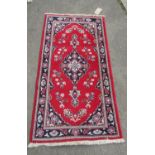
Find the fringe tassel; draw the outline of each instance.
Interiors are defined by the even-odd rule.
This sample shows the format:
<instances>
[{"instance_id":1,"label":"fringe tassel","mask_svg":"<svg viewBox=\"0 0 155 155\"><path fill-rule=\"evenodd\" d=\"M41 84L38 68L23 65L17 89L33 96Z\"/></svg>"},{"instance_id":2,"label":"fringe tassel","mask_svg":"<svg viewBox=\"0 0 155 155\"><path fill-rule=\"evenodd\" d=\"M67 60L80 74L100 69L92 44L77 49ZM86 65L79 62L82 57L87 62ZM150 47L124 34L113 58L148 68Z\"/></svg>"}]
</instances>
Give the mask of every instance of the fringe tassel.
<instances>
[{"instance_id":1,"label":"fringe tassel","mask_svg":"<svg viewBox=\"0 0 155 155\"><path fill-rule=\"evenodd\" d=\"M122 143L126 141L123 139L116 139L118 140L114 139L116 140L103 140L89 141L82 141L68 142L51 143L30 143L28 146L29 148L43 146L60 146L64 145L62 146L69 145L96 145L94 144L98 145L105 144L118 143Z\"/></svg>"},{"instance_id":2,"label":"fringe tassel","mask_svg":"<svg viewBox=\"0 0 155 155\"><path fill-rule=\"evenodd\" d=\"M56 13L46 12L43 14L48 15L71 15L75 16L73 15L78 16L96 16L103 17L101 16L105 17L105 15L101 15L93 14L77 14L65 13L66 14L60 13Z\"/></svg>"}]
</instances>

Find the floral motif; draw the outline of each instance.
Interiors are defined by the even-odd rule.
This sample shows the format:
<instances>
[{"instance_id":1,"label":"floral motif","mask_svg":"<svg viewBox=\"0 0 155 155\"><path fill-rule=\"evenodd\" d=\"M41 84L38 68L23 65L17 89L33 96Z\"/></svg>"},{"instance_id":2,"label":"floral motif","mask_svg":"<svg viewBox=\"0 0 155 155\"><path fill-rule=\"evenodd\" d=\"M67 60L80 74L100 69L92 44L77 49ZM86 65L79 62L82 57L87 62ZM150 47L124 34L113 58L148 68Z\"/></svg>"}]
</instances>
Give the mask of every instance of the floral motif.
<instances>
[{"instance_id":1,"label":"floral motif","mask_svg":"<svg viewBox=\"0 0 155 155\"><path fill-rule=\"evenodd\" d=\"M77 106L79 102L78 99L78 98L80 95L80 91L76 89L78 88L75 86L73 86L73 90L72 91L71 89L69 94L72 98L72 102L73 106Z\"/></svg>"},{"instance_id":2,"label":"floral motif","mask_svg":"<svg viewBox=\"0 0 155 155\"><path fill-rule=\"evenodd\" d=\"M59 48L57 52L54 56L54 61L61 61L63 57L63 54L67 52L67 48L66 47L62 47L60 48Z\"/></svg>"},{"instance_id":3,"label":"floral motif","mask_svg":"<svg viewBox=\"0 0 155 155\"><path fill-rule=\"evenodd\" d=\"M87 112L87 110L85 109L80 109L78 113L74 114L72 113L70 109L64 109L64 115L68 117L68 118L74 122L76 122L80 120L80 118L84 116Z\"/></svg>"},{"instance_id":4,"label":"floral motif","mask_svg":"<svg viewBox=\"0 0 155 155\"><path fill-rule=\"evenodd\" d=\"M90 45L91 43L90 38L89 40L86 34L84 34L83 37L83 44L85 44L86 46L86 44Z\"/></svg>"},{"instance_id":5,"label":"floral motif","mask_svg":"<svg viewBox=\"0 0 155 155\"><path fill-rule=\"evenodd\" d=\"M63 62L62 67L63 70L66 75L72 80L75 85L79 79L85 74L88 68L88 65L86 60L82 57L75 51L74 51L66 57Z\"/></svg>"},{"instance_id":6,"label":"floral motif","mask_svg":"<svg viewBox=\"0 0 155 155\"><path fill-rule=\"evenodd\" d=\"M55 70L53 70L52 78L53 76L54 80L54 83L55 81L56 85L60 86L60 88L65 88L63 87L67 84L66 83L61 76L61 73Z\"/></svg>"},{"instance_id":7,"label":"floral motif","mask_svg":"<svg viewBox=\"0 0 155 155\"><path fill-rule=\"evenodd\" d=\"M76 30L80 33L84 33L84 30L79 28L77 25L73 25L73 26L66 30L66 33L71 33Z\"/></svg>"},{"instance_id":8,"label":"floral motif","mask_svg":"<svg viewBox=\"0 0 155 155\"><path fill-rule=\"evenodd\" d=\"M52 130L49 134L53 137L57 136L59 133L57 130Z\"/></svg>"},{"instance_id":9,"label":"floral motif","mask_svg":"<svg viewBox=\"0 0 155 155\"><path fill-rule=\"evenodd\" d=\"M56 22L55 25L54 34L56 34L63 29L66 25L67 24L61 23Z\"/></svg>"},{"instance_id":10,"label":"floral motif","mask_svg":"<svg viewBox=\"0 0 155 155\"><path fill-rule=\"evenodd\" d=\"M88 79L87 77L86 81L84 81L83 85L88 88L92 86L93 86L95 79L96 77L97 79L97 75L96 71L94 71L90 73Z\"/></svg>"},{"instance_id":11,"label":"floral motif","mask_svg":"<svg viewBox=\"0 0 155 155\"><path fill-rule=\"evenodd\" d=\"M44 130L42 128L38 128L36 132L36 136L38 137L42 137L44 134Z\"/></svg>"},{"instance_id":12,"label":"floral motif","mask_svg":"<svg viewBox=\"0 0 155 155\"><path fill-rule=\"evenodd\" d=\"M74 136L78 136L79 132L79 129L74 128L73 130L72 128L72 133Z\"/></svg>"},{"instance_id":13,"label":"floral motif","mask_svg":"<svg viewBox=\"0 0 155 155\"><path fill-rule=\"evenodd\" d=\"M56 99L60 104L60 108L64 108L64 104L68 101L65 99L64 98L64 93L56 92Z\"/></svg>"},{"instance_id":14,"label":"floral motif","mask_svg":"<svg viewBox=\"0 0 155 155\"><path fill-rule=\"evenodd\" d=\"M70 46L71 44L73 48L76 49L76 48L79 44L79 41L76 39L78 38L76 34L72 35L72 40L70 42Z\"/></svg>"},{"instance_id":15,"label":"floral motif","mask_svg":"<svg viewBox=\"0 0 155 155\"><path fill-rule=\"evenodd\" d=\"M87 123L82 124L84 125L88 124L86 125L90 124L88 125L94 125L103 126L105 122L104 119L103 114L103 110L101 104L98 108L92 115L88 120Z\"/></svg>"},{"instance_id":16,"label":"floral motif","mask_svg":"<svg viewBox=\"0 0 155 155\"><path fill-rule=\"evenodd\" d=\"M83 52L87 55L87 59L93 61L94 63L95 59L95 56L91 50L90 48L85 47L82 49L82 53Z\"/></svg>"},{"instance_id":17,"label":"floral motif","mask_svg":"<svg viewBox=\"0 0 155 155\"><path fill-rule=\"evenodd\" d=\"M48 127L61 126L67 126L67 124L61 119L59 115L57 115L49 103L48 105L48 114L47 112L48 115L46 119L46 124L44 124Z\"/></svg>"},{"instance_id":18,"label":"floral motif","mask_svg":"<svg viewBox=\"0 0 155 155\"><path fill-rule=\"evenodd\" d=\"M84 104L85 102L85 107L88 108L92 107L91 106L91 103L94 98L94 92L89 92L91 93L86 93L85 95L86 99L83 99Z\"/></svg>"}]
</instances>

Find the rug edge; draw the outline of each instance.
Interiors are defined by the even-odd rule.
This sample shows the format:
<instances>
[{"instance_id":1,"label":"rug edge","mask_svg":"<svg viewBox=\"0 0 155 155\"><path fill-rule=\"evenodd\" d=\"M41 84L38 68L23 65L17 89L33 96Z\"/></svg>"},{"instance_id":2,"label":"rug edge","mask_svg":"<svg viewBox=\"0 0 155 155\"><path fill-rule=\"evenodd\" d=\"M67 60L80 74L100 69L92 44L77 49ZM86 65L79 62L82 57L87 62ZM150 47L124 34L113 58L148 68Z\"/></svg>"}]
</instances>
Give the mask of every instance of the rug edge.
<instances>
[{"instance_id":1,"label":"rug edge","mask_svg":"<svg viewBox=\"0 0 155 155\"><path fill-rule=\"evenodd\" d=\"M121 139L109 140L101 140L91 141L85 140L87 141L81 141L67 142L52 143L32 143L32 142L28 144L28 148L30 148L42 146L65 146L69 145L67 146L74 145L98 145L105 144L120 143L124 143L125 141L122 137Z\"/></svg>"}]
</instances>

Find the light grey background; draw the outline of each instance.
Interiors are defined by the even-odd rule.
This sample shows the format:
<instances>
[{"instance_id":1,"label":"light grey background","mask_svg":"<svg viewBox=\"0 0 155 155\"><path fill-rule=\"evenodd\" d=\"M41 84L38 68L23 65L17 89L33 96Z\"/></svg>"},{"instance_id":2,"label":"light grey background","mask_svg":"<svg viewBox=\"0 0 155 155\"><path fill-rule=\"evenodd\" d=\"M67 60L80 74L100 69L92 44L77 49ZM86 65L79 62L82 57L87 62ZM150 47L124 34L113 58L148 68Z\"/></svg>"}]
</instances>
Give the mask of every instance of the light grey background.
<instances>
[{"instance_id":1,"label":"light grey background","mask_svg":"<svg viewBox=\"0 0 155 155\"><path fill-rule=\"evenodd\" d=\"M121 0L122 3L126 9L127 11L127 0Z\"/></svg>"},{"instance_id":2,"label":"light grey background","mask_svg":"<svg viewBox=\"0 0 155 155\"><path fill-rule=\"evenodd\" d=\"M43 22L44 12L62 13L89 14L93 14L97 7L103 8L102 14L106 16L107 26L107 30L111 55L113 71L114 76L117 99L123 132L124 137L126 141L126 118L127 118L126 113L126 104L127 97L126 99L127 81L126 83L127 77L127 56L126 52L127 46L126 42L127 34L127 22L126 24L127 19L125 11L121 7L117 0L33 0L33 2L28 4L28 26L27 24L28 30L28 51L27 55L28 59L28 64L27 69L28 75L27 79L28 85L27 95L28 101L28 121L27 125L28 129L28 137L29 135L30 125L31 119L31 115L33 103L34 91L36 76L38 62L38 58L41 36ZM28 148L28 155L126 155L126 142L125 143L119 144L94 145L92 146L70 146L48 147ZM28 144L29 142L29 136L28 138Z\"/></svg>"}]
</instances>

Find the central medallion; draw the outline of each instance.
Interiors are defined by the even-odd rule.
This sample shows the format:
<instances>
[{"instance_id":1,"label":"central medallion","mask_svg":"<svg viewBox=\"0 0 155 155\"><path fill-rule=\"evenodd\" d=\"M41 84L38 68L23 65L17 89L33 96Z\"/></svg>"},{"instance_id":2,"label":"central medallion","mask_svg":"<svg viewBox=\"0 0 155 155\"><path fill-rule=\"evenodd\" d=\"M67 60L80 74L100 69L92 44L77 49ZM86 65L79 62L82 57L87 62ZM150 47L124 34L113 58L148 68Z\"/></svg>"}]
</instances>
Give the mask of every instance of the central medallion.
<instances>
[{"instance_id":1,"label":"central medallion","mask_svg":"<svg viewBox=\"0 0 155 155\"><path fill-rule=\"evenodd\" d=\"M75 50L69 54L64 60L62 63L62 68L65 74L72 80L73 84L76 84L79 79L85 74L88 68L88 64L86 60L75 51L77 50Z\"/></svg>"},{"instance_id":2,"label":"central medallion","mask_svg":"<svg viewBox=\"0 0 155 155\"><path fill-rule=\"evenodd\" d=\"M68 65L68 66L73 72L77 72L81 67L81 64L76 60L71 61Z\"/></svg>"}]
</instances>

